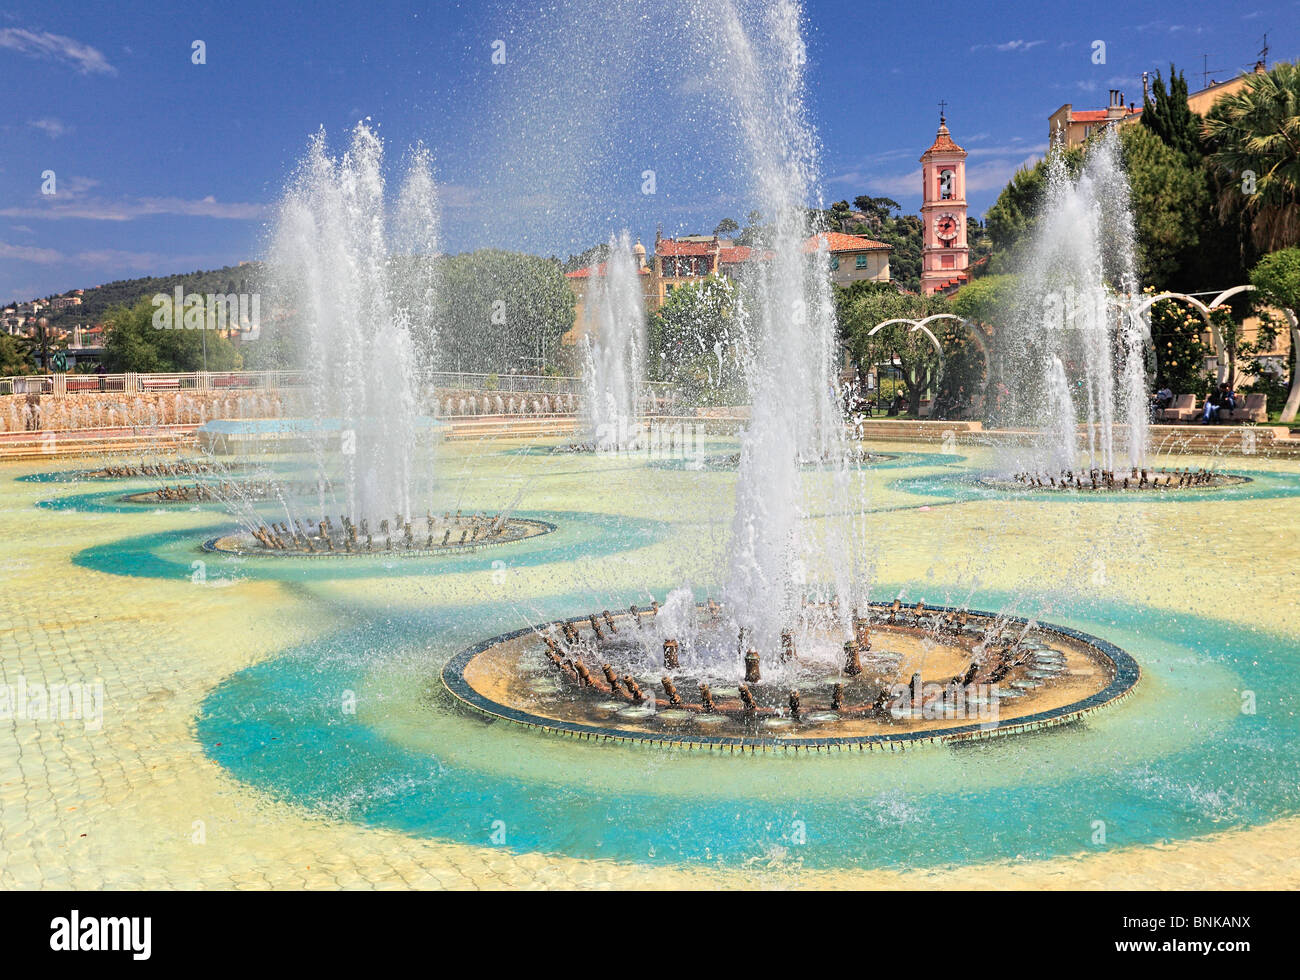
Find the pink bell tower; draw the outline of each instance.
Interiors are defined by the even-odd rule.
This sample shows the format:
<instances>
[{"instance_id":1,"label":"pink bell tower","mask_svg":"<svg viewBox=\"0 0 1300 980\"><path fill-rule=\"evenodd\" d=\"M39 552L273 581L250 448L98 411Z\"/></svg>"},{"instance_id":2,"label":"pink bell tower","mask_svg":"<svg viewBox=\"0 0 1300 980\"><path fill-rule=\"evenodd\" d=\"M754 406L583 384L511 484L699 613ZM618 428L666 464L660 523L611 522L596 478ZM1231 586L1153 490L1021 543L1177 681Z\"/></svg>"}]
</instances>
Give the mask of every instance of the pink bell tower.
<instances>
[{"instance_id":1,"label":"pink bell tower","mask_svg":"<svg viewBox=\"0 0 1300 980\"><path fill-rule=\"evenodd\" d=\"M921 289L926 295L950 291L968 280L969 250L966 227L967 202L965 196L965 159L967 154L950 136L943 110L947 103L941 102L940 124L934 144L919 158L923 168L923 203L921 211L923 238Z\"/></svg>"}]
</instances>

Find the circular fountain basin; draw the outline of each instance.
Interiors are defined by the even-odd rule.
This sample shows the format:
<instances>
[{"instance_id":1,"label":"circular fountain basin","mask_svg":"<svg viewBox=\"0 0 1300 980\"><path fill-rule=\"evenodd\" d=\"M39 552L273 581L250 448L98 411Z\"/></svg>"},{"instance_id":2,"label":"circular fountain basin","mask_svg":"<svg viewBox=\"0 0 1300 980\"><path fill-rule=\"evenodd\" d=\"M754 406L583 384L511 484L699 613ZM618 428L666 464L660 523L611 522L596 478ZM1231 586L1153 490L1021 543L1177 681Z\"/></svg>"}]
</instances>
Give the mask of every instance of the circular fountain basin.
<instances>
[{"instance_id":1,"label":"circular fountain basin","mask_svg":"<svg viewBox=\"0 0 1300 980\"><path fill-rule=\"evenodd\" d=\"M234 500L242 502L251 502L282 499L286 497L306 497L319 491L320 484L307 481L199 481L191 483L165 484L159 488L125 494L120 499L124 503L180 506L201 503L217 503Z\"/></svg>"},{"instance_id":2,"label":"circular fountain basin","mask_svg":"<svg viewBox=\"0 0 1300 980\"><path fill-rule=\"evenodd\" d=\"M672 678L678 704L662 684L642 684L639 702L629 686L611 687L601 674L609 662L618 678L644 670L628 663L658 649L662 642L654 611L625 612L602 621L602 640L587 634L588 616L537 625L489 639L453 657L441 674L449 692L473 710L551 734L633 743L711 748L893 749L1020 733L1071 722L1129 695L1141 675L1128 653L1102 639L1065 627L967 610L968 629L941 625L940 616L958 610L929 609L919 621L907 610L893 617L886 604L871 604L869 629L872 643L888 641L899 654L898 662L875 663L863 655L861 674L834 673L802 651L840 646L847 631L832 625L801 633L798 660L778 666L775 656L762 658L765 679L746 685L710 684L714 706L704 704L699 686L702 675L683 668L659 671ZM1063 668L1049 677L1031 677L1039 671L1031 649L1015 645L1018 637L1050 644L1063 658ZM524 665L545 657L558 683L555 692L539 693ZM997 634L999 654L968 675L976 649L986 636ZM580 628L576 644L564 638L565 624ZM921 674L921 698L913 698L912 677ZM580 659L593 683L588 685L574 668ZM552 663L547 638L552 641L562 663ZM755 703L747 708L739 696L747 691ZM791 692L797 692L798 712L791 705ZM998 673L998 662L1015 665Z\"/></svg>"},{"instance_id":3,"label":"circular fountain basin","mask_svg":"<svg viewBox=\"0 0 1300 980\"><path fill-rule=\"evenodd\" d=\"M739 469L741 454L738 450L726 453L703 455L681 459L660 460L655 463L662 468L681 469L700 472L734 472ZM868 467L900 459L898 454L890 454L853 448L845 454L845 462L851 467ZM818 470L832 465L832 458L800 460L800 468L806 470Z\"/></svg>"},{"instance_id":4,"label":"circular fountain basin","mask_svg":"<svg viewBox=\"0 0 1300 980\"><path fill-rule=\"evenodd\" d=\"M66 474L68 480L104 480L149 478L172 479L186 479L205 476L227 471L228 467L218 467L204 459L181 459L170 462L106 464L96 469L85 469Z\"/></svg>"},{"instance_id":5,"label":"circular fountain basin","mask_svg":"<svg viewBox=\"0 0 1300 980\"><path fill-rule=\"evenodd\" d=\"M553 523L530 518L511 517L501 520L499 529L475 538L461 535L471 528L469 521L437 522L422 542L416 534L409 545L400 533L385 539L374 534L369 545L363 538L345 544L343 534L336 532L328 544L318 534L285 542L286 547L269 547L251 532L244 530L210 539L203 544L204 551L260 558L306 558L425 557L433 555L469 553L501 547L554 532L558 528ZM447 529L452 532L443 544L444 534Z\"/></svg>"},{"instance_id":6,"label":"circular fountain basin","mask_svg":"<svg viewBox=\"0 0 1300 980\"><path fill-rule=\"evenodd\" d=\"M1145 471L1145 478L1118 474L1110 481L1100 479L1094 484L1086 474L1080 474L1081 479L1062 479L1057 475L1019 474L1015 476L986 475L977 479L979 484L996 490L1026 493L1132 494L1165 493L1176 491L1195 491L1210 492L1251 482L1249 477L1227 473L1207 471L1197 472L1161 469Z\"/></svg>"}]
</instances>

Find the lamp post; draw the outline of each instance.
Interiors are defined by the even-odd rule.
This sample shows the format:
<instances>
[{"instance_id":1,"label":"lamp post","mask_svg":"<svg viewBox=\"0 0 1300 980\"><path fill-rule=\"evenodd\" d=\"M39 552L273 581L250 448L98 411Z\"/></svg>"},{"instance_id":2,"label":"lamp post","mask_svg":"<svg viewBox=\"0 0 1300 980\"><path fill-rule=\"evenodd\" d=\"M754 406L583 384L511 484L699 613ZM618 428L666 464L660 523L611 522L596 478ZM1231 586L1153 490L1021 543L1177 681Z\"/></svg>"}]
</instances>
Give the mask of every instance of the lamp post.
<instances>
[{"instance_id":1,"label":"lamp post","mask_svg":"<svg viewBox=\"0 0 1300 980\"><path fill-rule=\"evenodd\" d=\"M49 322L47 317L40 317L37 321L37 338L41 352L42 368L46 373L52 373L51 369L49 348L48 327Z\"/></svg>"}]
</instances>

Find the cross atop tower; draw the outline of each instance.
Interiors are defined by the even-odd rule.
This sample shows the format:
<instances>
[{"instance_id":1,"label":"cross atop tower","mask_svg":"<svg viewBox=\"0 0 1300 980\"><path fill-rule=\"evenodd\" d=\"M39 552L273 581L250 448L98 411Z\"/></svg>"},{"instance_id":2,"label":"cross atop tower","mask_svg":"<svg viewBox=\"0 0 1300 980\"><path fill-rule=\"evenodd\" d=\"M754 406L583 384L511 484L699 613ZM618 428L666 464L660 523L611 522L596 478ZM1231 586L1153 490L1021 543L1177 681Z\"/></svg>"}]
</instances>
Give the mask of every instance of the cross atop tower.
<instances>
[{"instance_id":1,"label":"cross atop tower","mask_svg":"<svg viewBox=\"0 0 1300 980\"><path fill-rule=\"evenodd\" d=\"M933 143L921 156L923 191L923 203L921 209L923 235L921 289L925 295L951 292L969 279L969 248L967 237L967 208L965 174L966 151L954 141L946 125L946 99L938 102L940 111L940 124Z\"/></svg>"}]
</instances>

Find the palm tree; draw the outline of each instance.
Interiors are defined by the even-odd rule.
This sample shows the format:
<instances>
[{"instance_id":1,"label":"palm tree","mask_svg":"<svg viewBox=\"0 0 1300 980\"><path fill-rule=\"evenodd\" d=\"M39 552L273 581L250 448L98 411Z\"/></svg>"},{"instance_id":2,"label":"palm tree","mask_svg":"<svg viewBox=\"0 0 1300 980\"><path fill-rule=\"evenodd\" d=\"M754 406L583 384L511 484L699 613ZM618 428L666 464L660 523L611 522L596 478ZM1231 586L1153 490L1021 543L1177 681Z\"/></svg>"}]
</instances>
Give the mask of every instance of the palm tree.
<instances>
[{"instance_id":1,"label":"palm tree","mask_svg":"<svg viewBox=\"0 0 1300 980\"><path fill-rule=\"evenodd\" d=\"M1300 67L1293 63L1277 63L1270 72L1250 75L1243 89L1217 100L1206 118L1205 131L1211 150L1208 161L1224 179L1219 201L1221 221L1244 207L1256 245L1264 252L1300 243Z\"/></svg>"}]
</instances>

